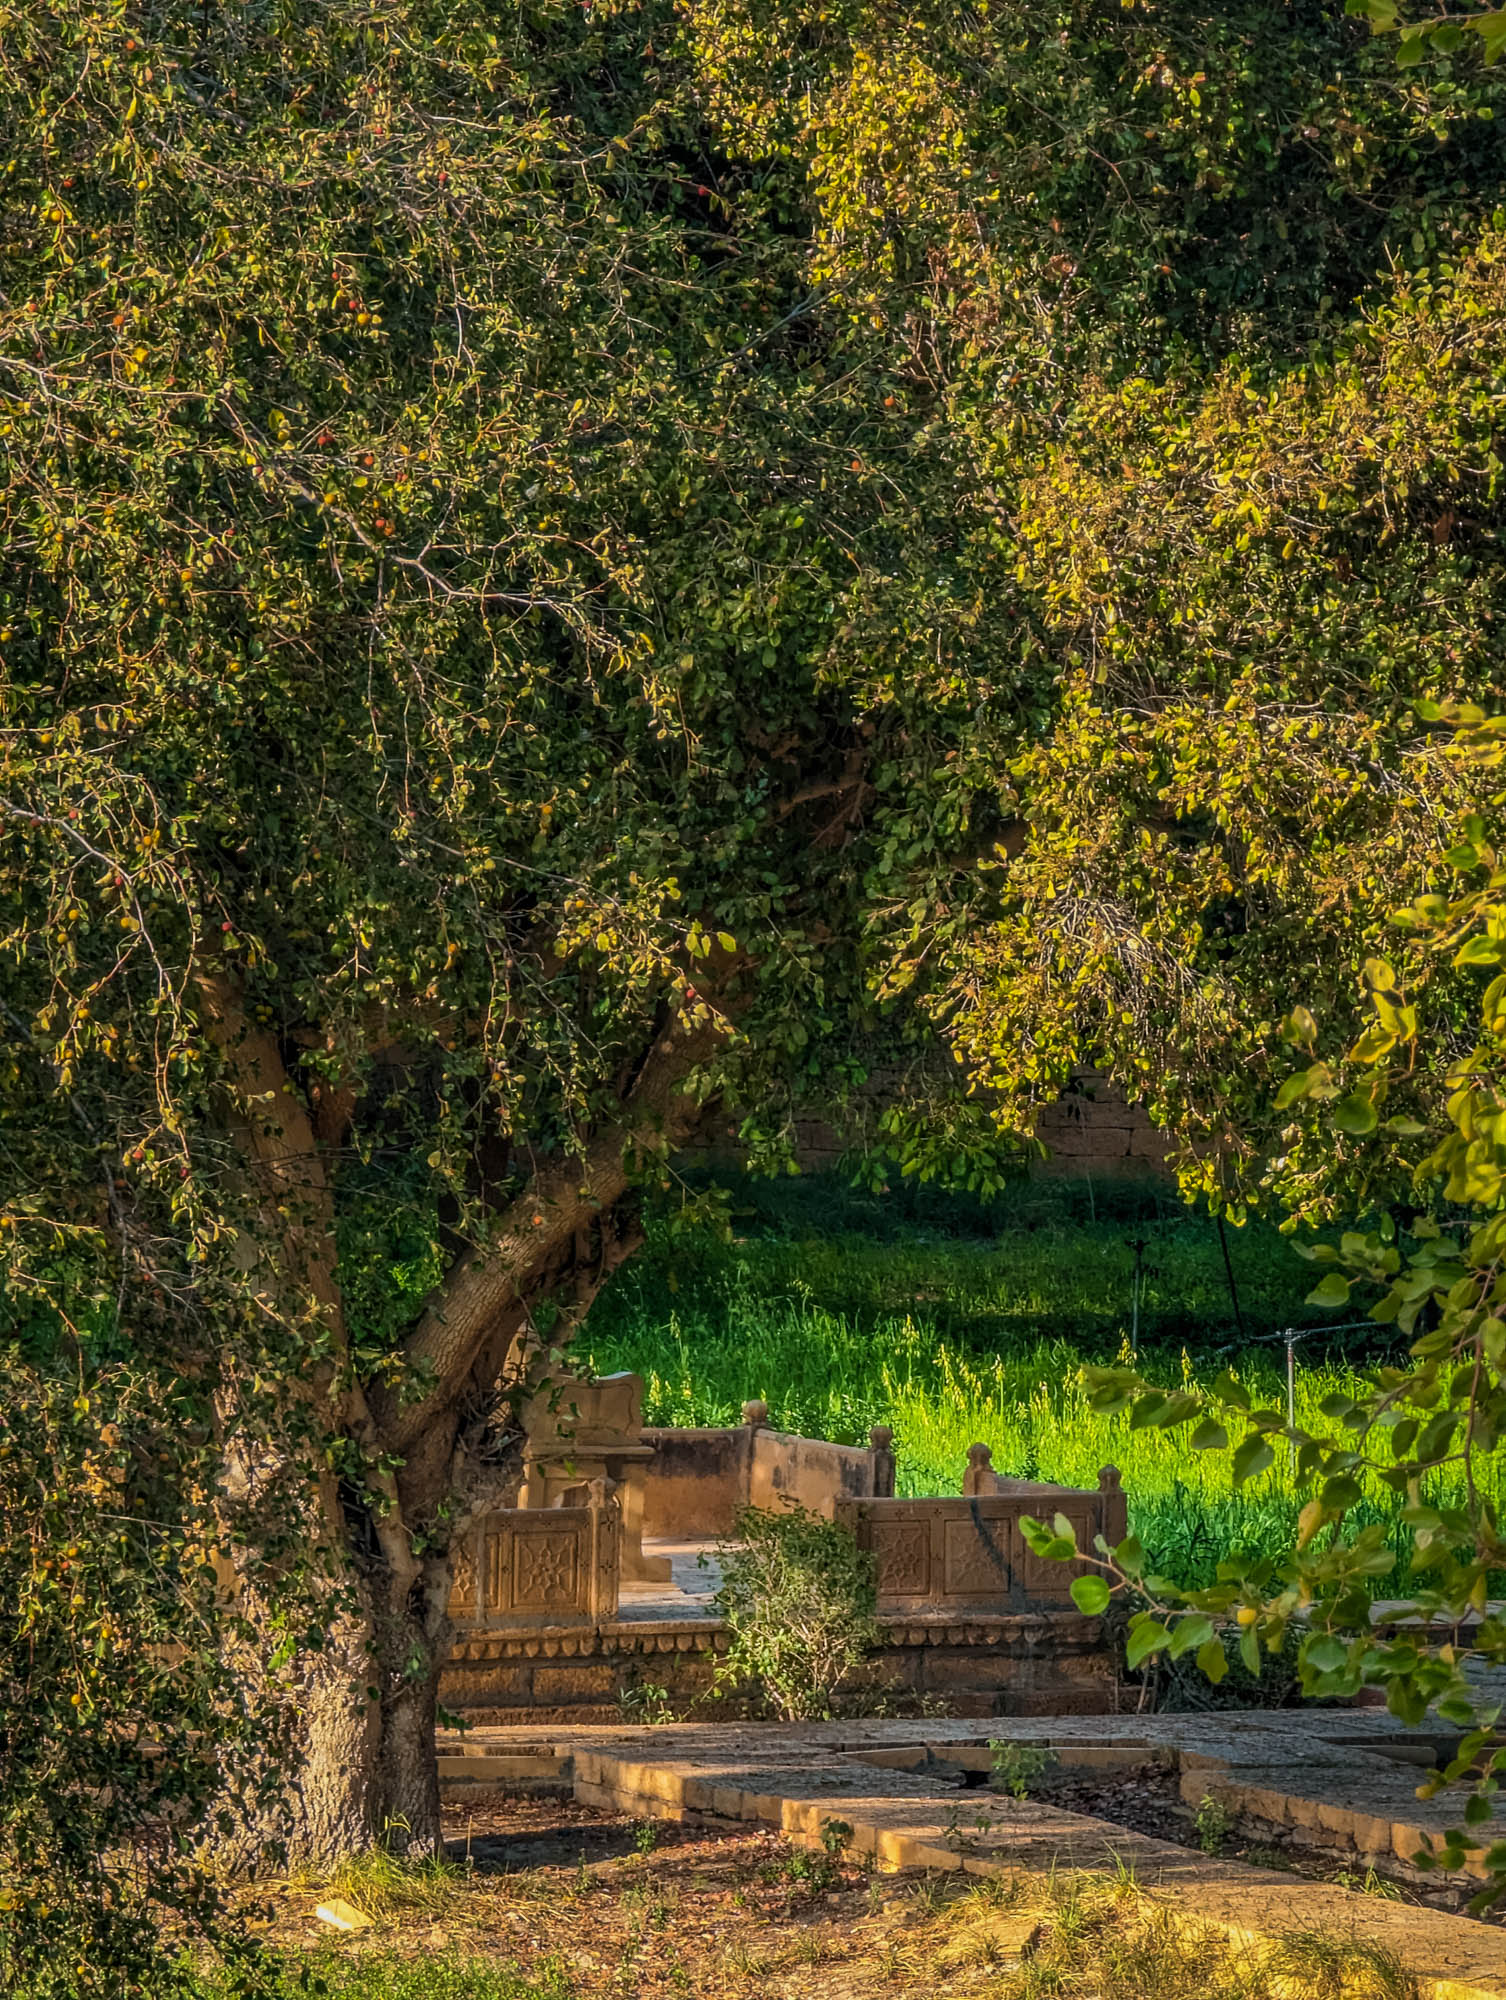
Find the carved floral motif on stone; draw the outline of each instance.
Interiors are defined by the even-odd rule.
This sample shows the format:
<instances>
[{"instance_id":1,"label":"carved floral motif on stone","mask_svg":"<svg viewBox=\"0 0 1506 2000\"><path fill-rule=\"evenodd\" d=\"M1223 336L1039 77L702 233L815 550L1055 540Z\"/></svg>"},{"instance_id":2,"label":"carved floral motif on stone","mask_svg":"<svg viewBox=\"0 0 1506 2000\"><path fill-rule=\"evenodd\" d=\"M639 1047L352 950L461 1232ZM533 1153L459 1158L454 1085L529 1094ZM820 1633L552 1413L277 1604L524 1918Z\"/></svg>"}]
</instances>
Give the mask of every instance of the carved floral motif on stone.
<instances>
[{"instance_id":1,"label":"carved floral motif on stone","mask_svg":"<svg viewBox=\"0 0 1506 2000\"><path fill-rule=\"evenodd\" d=\"M876 1527L874 1538L878 1588L881 1593L922 1595L928 1591L930 1563L930 1529L925 1521L883 1522Z\"/></svg>"},{"instance_id":2,"label":"carved floral motif on stone","mask_svg":"<svg viewBox=\"0 0 1506 2000\"><path fill-rule=\"evenodd\" d=\"M452 1550L452 1589L449 1607L450 1617L458 1619L473 1619L477 1613L475 1568L468 1547L461 1545Z\"/></svg>"},{"instance_id":3,"label":"carved floral motif on stone","mask_svg":"<svg viewBox=\"0 0 1506 2000\"><path fill-rule=\"evenodd\" d=\"M1001 1521L968 1521L947 1521L944 1530L944 1591L947 1596L1004 1596L1009 1589L1010 1571L1006 1550L1007 1524Z\"/></svg>"},{"instance_id":4,"label":"carved floral motif on stone","mask_svg":"<svg viewBox=\"0 0 1506 2000\"><path fill-rule=\"evenodd\" d=\"M577 1596L579 1547L577 1534L572 1531L549 1533L519 1533L515 1536L514 1559L515 1568L512 1608L520 1610L537 1606L547 1608L574 1605Z\"/></svg>"}]
</instances>

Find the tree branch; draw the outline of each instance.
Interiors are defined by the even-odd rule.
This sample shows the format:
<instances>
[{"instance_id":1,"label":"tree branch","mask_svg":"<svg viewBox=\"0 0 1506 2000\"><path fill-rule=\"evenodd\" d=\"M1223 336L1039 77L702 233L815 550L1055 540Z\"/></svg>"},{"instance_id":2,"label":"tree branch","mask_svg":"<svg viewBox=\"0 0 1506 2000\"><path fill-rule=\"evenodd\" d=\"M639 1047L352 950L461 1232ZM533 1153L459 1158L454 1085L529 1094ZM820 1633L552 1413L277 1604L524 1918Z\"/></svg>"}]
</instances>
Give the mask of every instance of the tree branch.
<instances>
[{"instance_id":1,"label":"tree branch","mask_svg":"<svg viewBox=\"0 0 1506 2000\"><path fill-rule=\"evenodd\" d=\"M623 1117L590 1140L583 1157L572 1157L543 1172L501 1214L491 1237L459 1260L429 1302L407 1345L408 1362L433 1373L430 1386L420 1401L403 1405L384 1395L375 1405L388 1449L405 1453L441 1413L457 1403L485 1346L493 1342L500 1368L511 1345L522 1333L540 1290L532 1277L571 1260L576 1235L620 1199L632 1179L627 1157L635 1142L674 1146L685 1142L703 1110L682 1088L689 1076L712 1052L728 1028L721 1017L714 1014L689 1028L677 1022L660 1036L623 1105Z\"/></svg>"}]
</instances>

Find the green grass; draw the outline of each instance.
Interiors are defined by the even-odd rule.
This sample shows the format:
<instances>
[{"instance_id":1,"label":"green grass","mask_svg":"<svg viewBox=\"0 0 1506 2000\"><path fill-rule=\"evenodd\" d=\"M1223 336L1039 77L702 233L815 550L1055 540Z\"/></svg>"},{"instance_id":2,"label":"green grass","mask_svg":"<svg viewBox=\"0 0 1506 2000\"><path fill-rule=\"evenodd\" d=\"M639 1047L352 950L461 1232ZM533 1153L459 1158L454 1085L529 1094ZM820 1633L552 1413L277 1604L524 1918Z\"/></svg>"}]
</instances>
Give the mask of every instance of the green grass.
<instances>
[{"instance_id":1,"label":"green grass","mask_svg":"<svg viewBox=\"0 0 1506 2000\"><path fill-rule=\"evenodd\" d=\"M1285 1403L1285 1348L1270 1337L1285 1326L1321 1327L1324 1316L1302 1304L1315 1272L1273 1228L1229 1232L1246 1338L1238 1339L1217 1232L1208 1221L1179 1212L1090 1218L1048 1191L1033 1214L1026 1199L973 1225L995 1224L994 1235L952 1233L925 1221L857 1234L850 1197L812 1181L797 1205L787 1187L762 1208L747 1191L735 1241L651 1239L593 1306L582 1340L595 1370L632 1369L645 1375L647 1421L688 1425L737 1423L745 1398L764 1397L776 1428L859 1443L876 1421L894 1426L901 1494L959 1493L969 1445L987 1442L998 1471L1090 1487L1104 1464L1123 1473L1133 1525L1164 1572L1187 1584L1210 1579L1217 1559L1232 1546L1257 1551L1285 1540L1299 1505L1282 1452L1271 1471L1235 1495L1226 1454L1190 1452L1185 1432L1131 1431L1126 1420L1093 1413L1076 1379L1081 1365L1127 1354L1135 1237L1146 1241L1140 1358L1159 1381L1203 1380L1229 1365L1263 1403ZM1316 1420L1321 1399L1354 1381L1354 1365L1376 1349L1371 1334L1340 1334L1302 1344L1296 1416ZM1396 1523L1391 1496L1377 1490L1373 1517Z\"/></svg>"},{"instance_id":2,"label":"green grass","mask_svg":"<svg viewBox=\"0 0 1506 2000\"><path fill-rule=\"evenodd\" d=\"M250 1989L211 1974L202 1975L198 1989L204 2000L236 2000L248 1990L260 2000L313 2000L322 1993L329 2000L576 2000L577 1989L557 1963L536 1964L527 1974L511 1965L448 1949L414 1956L377 1948L354 1955L324 1950L270 1957Z\"/></svg>"}]
</instances>

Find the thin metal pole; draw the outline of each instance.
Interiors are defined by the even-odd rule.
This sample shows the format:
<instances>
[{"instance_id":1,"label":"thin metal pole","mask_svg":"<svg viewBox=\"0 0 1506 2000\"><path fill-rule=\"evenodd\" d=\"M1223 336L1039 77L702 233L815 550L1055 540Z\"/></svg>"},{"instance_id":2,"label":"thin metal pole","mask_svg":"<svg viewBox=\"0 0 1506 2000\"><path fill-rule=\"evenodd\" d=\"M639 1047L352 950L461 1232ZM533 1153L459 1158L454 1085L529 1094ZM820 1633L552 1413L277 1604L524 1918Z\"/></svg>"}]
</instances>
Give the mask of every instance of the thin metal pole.
<instances>
[{"instance_id":1,"label":"thin metal pole","mask_svg":"<svg viewBox=\"0 0 1506 2000\"><path fill-rule=\"evenodd\" d=\"M1288 1424L1289 1431L1295 1429L1295 1363L1294 1359L1296 1336L1295 1331L1289 1328L1286 1333L1287 1404ZM1295 1475L1296 1453L1295 1440L1289 1438L1289 1473Z\"/></svg>"},{"instance_id":2,"label":"thin metal pole","mask_svg":"<svg viewBox=\"0 0 1506 2000\"><path fill-rule=\"evenodd\" d=\"M1220 1210L1216 1218L1219 1237L1230 1295L1238 1334L1241 1340L1245 1338L1246 1332L1239 1300L1223 1215Z\"/></svg>"}]
</instances>

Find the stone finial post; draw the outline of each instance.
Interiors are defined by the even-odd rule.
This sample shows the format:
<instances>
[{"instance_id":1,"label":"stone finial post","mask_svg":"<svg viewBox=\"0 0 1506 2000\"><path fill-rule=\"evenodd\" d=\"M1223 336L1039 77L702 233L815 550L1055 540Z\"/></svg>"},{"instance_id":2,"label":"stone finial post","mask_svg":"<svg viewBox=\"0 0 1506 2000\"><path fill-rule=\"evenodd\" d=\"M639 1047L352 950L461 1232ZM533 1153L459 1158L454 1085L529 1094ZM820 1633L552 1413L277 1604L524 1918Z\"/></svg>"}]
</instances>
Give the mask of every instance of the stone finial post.
<instances>
[{"instance_id":1,"label":"stone finial post","mask_svg":"<svg viewBox=\"0 0 1506 2000\"><path fill-rule=\"evenodd\" d=\"M768 1424L768 1406L765 1400L755 1399L744 1402L742 1409L743 1424L747 1427L755 1430Z\"/></svg>"},{"instance_id":2,"label":"stone finial post","mask_svg":"<svg viewBox=\"0 0 1506 2000\"><path fill-rule=\"evenodd\" d=\"M874 1425L870 1432L873 1496L877 1498L893 1498L895 1490L895 1459L892 1428L886 1425Z\"/></svg>"},{"instance_id":3,"label":"stone finial post","mask_svg":"<svg viewBox=\"0 0 1506 2000\"><path fill-rule=\"evenodd\" d=\"M967 1469L964 1476L963 1492L965 1497L995 1493L997 1477L991 1465L991 1449L986 1443L978 1442L969 1447Z\"/></svg>"},{"instance_id":4,"label":"stone finial post","mask_svg":"<svg viewBox=\"0 0 1506 2000\"><path fill-rule=\"evenodd\" d=\"M1100 1497L1100 1530L1111 1547L1116 1547L1128 1535L1127 1502L1119 1469L1112 1465L1100 1469L1098 1485Z\"/></svg>"}]
</instances>

